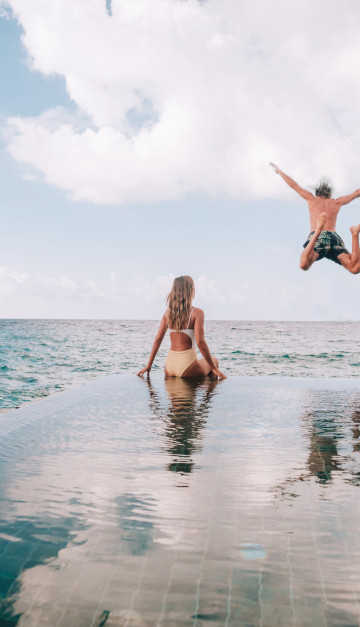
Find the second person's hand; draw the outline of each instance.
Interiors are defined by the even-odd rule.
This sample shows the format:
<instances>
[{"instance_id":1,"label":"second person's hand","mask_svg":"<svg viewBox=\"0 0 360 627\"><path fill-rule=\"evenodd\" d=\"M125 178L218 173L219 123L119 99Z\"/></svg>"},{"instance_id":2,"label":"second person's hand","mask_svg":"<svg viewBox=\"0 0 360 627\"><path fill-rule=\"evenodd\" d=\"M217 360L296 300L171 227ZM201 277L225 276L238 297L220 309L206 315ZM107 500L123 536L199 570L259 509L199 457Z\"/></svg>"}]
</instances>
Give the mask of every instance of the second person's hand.
<instances>
[{"instance_id":1,"label":"second person's hand","mask_svg":"<svg viewBox=\"0 0 360 627\"><path fill-rule=\"evenodd\" d=\"M279 169L277 165L272 162L269 162L269 165L273 168L276 173L279 173Z\"/></svg>"}]
</instances>

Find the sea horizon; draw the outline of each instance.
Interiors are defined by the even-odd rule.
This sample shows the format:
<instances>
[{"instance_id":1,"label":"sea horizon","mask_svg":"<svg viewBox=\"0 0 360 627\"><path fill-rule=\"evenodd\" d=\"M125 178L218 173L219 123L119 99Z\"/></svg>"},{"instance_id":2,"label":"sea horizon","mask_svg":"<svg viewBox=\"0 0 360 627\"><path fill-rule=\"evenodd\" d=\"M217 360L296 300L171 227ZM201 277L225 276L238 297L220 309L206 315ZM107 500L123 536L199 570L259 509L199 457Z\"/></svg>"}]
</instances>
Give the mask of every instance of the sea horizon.
<instances>
[{"instance_id":1,"label":"sea horizon","mask_svg":"<svg viewBox=\"0 0 360 627\"><path fill-rule=\"evenodd\" d=\"M0 355L1 384L0 389L0 408L18 407L26 403L70 388L109 374L136 373L146 365L159 321L146 319L25 319L0 319L0 341L2 348ZM360 370L360 323L356 321L311 321L207 320L205 325L207 341L211 352L219 359L221 370L229 377L236 375L245 376L310 377L330 378L337 377L348 378L359 377ZM168 333L164 339L154 363L152 372L163 372L166 355L170 345Z\"/></svg>"},{"instance_id":2,"label":"sea horizon","mask_svg":"<svg viewBox=\"0 0 360 627\"><path fill-rule=\"evenodd\" d=\"M360 318L355 320L356 319L302 319L260 318L206 318L205 322L239 322L284 323L329 323L355 323L360 322ZM146 321L153 322L160 321L161 317L157 318L143 318L93 317L16 317L12 318L6 317L0 317L0 321L82 321Z\"/></svg>"}]
</instances>

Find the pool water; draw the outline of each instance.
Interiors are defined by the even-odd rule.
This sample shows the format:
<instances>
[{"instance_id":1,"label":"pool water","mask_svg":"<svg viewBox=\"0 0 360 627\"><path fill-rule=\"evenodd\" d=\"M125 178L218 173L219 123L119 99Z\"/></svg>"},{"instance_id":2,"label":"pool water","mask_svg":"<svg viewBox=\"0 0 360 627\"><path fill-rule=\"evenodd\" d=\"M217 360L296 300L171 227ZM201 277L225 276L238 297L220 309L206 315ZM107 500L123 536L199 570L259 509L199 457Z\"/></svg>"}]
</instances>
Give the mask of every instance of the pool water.
<instances>
[{"instance_id":1,"label":"pool water","mask_svg":"<svg viewBox=\"0 0 360 627\"><path fill-rule=\"evenodd\" d=\"M209 380L197 383L155 375L148 381L126 374L112 375L0 416L0 625L123 626L283 626L356 626L360 620L360 539L358 527L360 508L360 389L355 379L317 379L234 377L223 382Z\"/></svg>"}]
</instances>

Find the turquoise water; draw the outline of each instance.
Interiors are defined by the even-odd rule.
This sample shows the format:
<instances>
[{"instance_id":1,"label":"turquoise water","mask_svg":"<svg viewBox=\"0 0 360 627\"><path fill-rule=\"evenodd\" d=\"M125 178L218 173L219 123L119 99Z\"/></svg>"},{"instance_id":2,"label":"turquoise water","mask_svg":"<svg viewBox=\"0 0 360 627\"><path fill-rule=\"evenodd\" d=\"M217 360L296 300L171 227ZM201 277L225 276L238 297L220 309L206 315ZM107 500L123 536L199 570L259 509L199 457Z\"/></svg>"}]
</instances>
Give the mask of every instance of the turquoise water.
<instances>
[{"instance_id":1,"label":"turquoise water","mask_svg":"<svg viewBox=\"0 0 360 627\"><path fill-rule=\"evenodd\" d=\"M360 624L360 537L359 533L360 391L357 379L337 379L233 377L220 383L209 379L198 383L153 375L149 381L126 375L113 375L0 416L0 627L51 625L65 627L354 627Z\"/></svg>"},{"instance_id":2,"label":"turquoise water","mask_svg":"<svg viewBox=\"0 0 360 627\"><path fill-rule=\"evenodd\" d=\"M88 381L105 374L135 372L146 364L158 323L154 321L44 320L0 320L0 408L14 407ZM206 326L207 339L211 350L220 359L221 369L228 375L263 376L358 377L360 372L360 323L348 322L321 323L301 322L255 322L207 321ZM162 371L169 342L166 336L154 366L154 371Z\"/></svg>"}]
</instances>

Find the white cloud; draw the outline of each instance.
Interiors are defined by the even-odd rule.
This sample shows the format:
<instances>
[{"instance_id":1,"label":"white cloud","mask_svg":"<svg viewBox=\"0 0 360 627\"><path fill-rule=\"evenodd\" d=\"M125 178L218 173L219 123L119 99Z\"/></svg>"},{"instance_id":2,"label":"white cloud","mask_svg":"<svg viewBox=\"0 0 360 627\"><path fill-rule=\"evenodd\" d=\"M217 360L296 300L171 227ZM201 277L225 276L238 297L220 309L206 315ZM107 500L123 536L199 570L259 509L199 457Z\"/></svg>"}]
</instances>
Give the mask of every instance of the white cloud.
<instances>
[{"instance_id":1,"label":"white cloud","mask_svg":"<svg viewBox=\"0 0 360 627\"><path fill-rule=\"evenodd\" d=\"M251 294L249 292L249 284L246 282L242 282L237 285L237 289L232 291L230 295L230 301L241 305L250 302L251 298Z\"/></svg>"},{"instance_id":2,"label":"white cloud","mask_svg":"<svg viewBox=\"0 0 360 627\"><path fill-rule=\"evenodd\" d=\"M114 296L118 296L124 293L135 296L139 296L146 301L156 301L165 303L167 294L170 292L175 275L171 274L165 275L160 275L150 278L143 275L137 275L133 277L128 277L125 282L123 278L119 279L115 272L110 272L110 290L106 297ZM194 279L196 292L196 298L218 302L223 301L224 298L220 292L216 281L204 275Z\"/></svg>"},{"instance_id":3,"label":"white cloud","mask_svg":"<svg viewBox=\"0 0 360 627\"><path fill-rule=\"evenodd\" d=\"M171 287L175 275L123 275L113 271L96 277L54 276L12 270L5 266L0 266L0 287L1 317L6 318L38 317L43 318L82 318L159 319L166 308L166 297ZM249 283L239 280L233 280L226 285L221 285L214 279L205 275L194 277L196 293L194 304L204 309L206 319L255 320L358 320L358 283L354 277L340 268L329 268L329 273L315 265L311 274L298 272L297 282L280 275L269 285L261 274ZM333 271L338 272L339 282L334 282Z\"/></svg>"},{"instance_id":4,"label":"white cloud","mask_svg":"<svg viewBox=\"0 0 360 627\"><path fill-rule=\"evenodd\" d=\"M24 273L11 270L5 266L0 266L0 296L6 296L18 293L46 293L57 294L61 296L67 293L78 293L79 287L75 281L67 277L49 277L39 274L31 275L28 273Z\"/></svg>"},{"instance_id":5,"label":"white cloud","mask_svg":"<svg viewBox=\"0 0 360 627\"><path fill-rule=\"evenodd\" d=\"M196 281L195 279L196 296L202 299L219 301L223 301L224 297L220 294L218 286L215 280L209 278L205 275L201 275Z\"/></svg>"},{"instance_id":6,"label":"white cloud","mask_svg":"<svg viewBox=\"0 0 360 627\"><path fill-rule=\"evenodd\" d=\"M152 280L142 275L137 275L131 279L128 288L129 292L134 295L143 297L147 301L151 301L158 298L162 299L165 302L166 295L169 293L174 279L174 275L171 274L167 275L163 275L155 276Z\"/></svg>"},{"instance_id":7,"label":"white cloud","mask_svg":"<svg viewBox=\"0 0 360 627\"><path fill-rule=\"evenodd\" d=\"M110 272L108 276L103 276L97 281L92 278L88 278L82 281L76 281L72 278L64 276L57 277L44 275L39 273L35 274L23 273L11 270L5 266L0 266L0 298L8 298L12 296L19 296L24 299L24 304L29 297L38 296L42 298L54 300L61 300L65 299L76 302L95 300L96 301L105 301L111 307L112 303L122 304L127 300L135 309L140 303L139 315L146 309L146 303L156 303L165 307L165 300L175 278L173 274L155 276L151 278L141 275L124 277L120 277L114 272ZM197 296L210 302L224 300L215 281L202 274L195 282ZM142 310L140 304L144 305Z\"/></svg>"},{"instance_id":8,"label":"white cloud","mask_svg":"<svg viewBox=\"0 0 360 627\"><path fill-rule=\"evenodd\" d=\"M0 18L9 19L11 18L11 14L7 6L3 5L1 1L0 0Z\"/></svg>"},{"instance_id":9,"label":"white cloud","mask_svg":"<svg viewBox=\"0 0 360 627\"><path fill-rule=\"evenodd\" d=\"M51 278L38 276L37 279L40 284L51 286L62 289L65 291L72 293L77 292L79 288L75 281L66 277L57 278L49 277Z\"/></svg>"},{"instance_id":10,"label":"white cloud","mask_svg":"<svg viewBox=\"0 0 360 627\"><path fill-rule=\"evenodd\" d=\"M358 186L358 155L360 144L360 83L357 60L360 54L360 4L355 0L319 0L315 3L277 0L210 0L201 3L195 0L112 0L112 18L106 11L106 4L97 0L34 0L10 0L1 6L9 6L24 28L23 41L33 69L47 75L62 75L78 113L70 115L59 109L34 118L12 118L8 120L7 137L9 151L16 160L39 171L47 182L67 191L73 199L104 203L168 200L195 191L238 198L277 196L290 193L266 165L269 159L276 161L307 186L324 172L335 177L337 186Z\"/></svg>"},{"instance_id":11,"label":"white cloud","mask_svg":"<svg viewBox=\"0 0 360 627\"><path fill-rule=\"evenodd\" d=\"M14 271L10 271L6 266L0 266L0 294L4 297L8 297L15 293L22 286L26 285L28 281L28 273L19 273Z\"/></svg>"}]
</instances>

